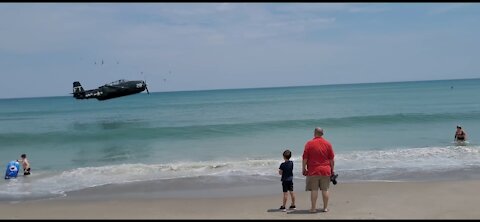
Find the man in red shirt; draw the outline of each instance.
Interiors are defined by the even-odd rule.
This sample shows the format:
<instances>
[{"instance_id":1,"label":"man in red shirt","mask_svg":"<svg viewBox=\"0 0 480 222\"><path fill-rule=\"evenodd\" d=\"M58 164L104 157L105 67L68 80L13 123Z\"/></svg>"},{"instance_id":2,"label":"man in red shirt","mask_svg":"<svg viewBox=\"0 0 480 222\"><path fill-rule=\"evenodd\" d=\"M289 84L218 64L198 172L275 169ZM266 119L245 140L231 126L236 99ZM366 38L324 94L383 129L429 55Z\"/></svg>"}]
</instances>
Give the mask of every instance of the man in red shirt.
<instances>
[{"instance_id":1,"label":"man in red shirt","mask_svg":"<svg viewBox=\"0 0 480 222\"><path fill-rule=\"evenodd\" d=\"M328 210L328 205L329 195L328 190L330 182L330 176L333 175L334 169L334 154L331 143L322 137L324 133L322 128L316 127L314 131L314 138L308 141L305 145L302 163L302 172L305 177L306 175L306 191L311 191L311 207L310 212L316 212L316 203L318 196L318 191L319 187L322 193L324 208L320 211L327 212Z\"/></svg>"}]
</instances>

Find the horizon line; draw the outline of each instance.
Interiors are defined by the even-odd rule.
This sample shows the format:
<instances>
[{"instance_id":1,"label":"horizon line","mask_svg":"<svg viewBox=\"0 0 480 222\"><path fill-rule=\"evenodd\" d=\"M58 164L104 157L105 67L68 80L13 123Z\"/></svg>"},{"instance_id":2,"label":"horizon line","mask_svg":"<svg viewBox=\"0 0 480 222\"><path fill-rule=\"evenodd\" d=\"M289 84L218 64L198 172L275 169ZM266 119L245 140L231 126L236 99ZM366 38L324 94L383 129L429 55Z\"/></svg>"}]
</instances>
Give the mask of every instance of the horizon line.
<instances>
[{"instance_id":1,"label":"horizon line","mask_svg":"<svg viewBox=\"0 0 480 222\"><path fill-rule=\"evenodd\" d=\"M464 80L471 80L480 79L480 77L475 78L465 78L443 79L417 80L392 81L367 82L345 83L318 84L312 85L305 85L283 86L276 86L256 87L234 88L224 88L208 89L186 90L162 91L155 91L149 93L166 93L189 92L211 91L234 90L258 89L288 88L292 87L302 87L325 86L348 85L378 84L393 83L421 82L436 81L441 81ZM70 97L67 95L63 95L59 96L41 96L19 97L10 97L0 98L0 100L9 99L25 99L42 98L65 97Z\"/></svg>"}]
</instances>

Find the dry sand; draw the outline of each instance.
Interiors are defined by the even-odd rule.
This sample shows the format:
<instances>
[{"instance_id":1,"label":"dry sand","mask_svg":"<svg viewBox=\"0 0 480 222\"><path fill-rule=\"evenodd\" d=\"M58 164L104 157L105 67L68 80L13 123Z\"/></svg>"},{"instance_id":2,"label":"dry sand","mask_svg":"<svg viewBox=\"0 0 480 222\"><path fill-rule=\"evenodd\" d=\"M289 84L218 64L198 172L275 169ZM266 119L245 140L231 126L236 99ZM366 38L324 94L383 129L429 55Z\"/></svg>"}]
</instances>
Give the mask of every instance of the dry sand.
<instances>
[{"instance_id":1,"label":"dry sand","mask_svg":"<svg viewBox=\"0 0 480 222\"><path fill-rule=\"evenodd\" d=\"M97 199L93 200L77 199L69 197L46 200L41 200L17 202L0 202L0 219L150 219L480 219L480 196L478 192L480 181L474 181L412 182L378 182L344 183L331 186L330 194L329 213L307 213L310 206L310 194L300 186L296 186L297 210L290 212L281 212L276 209L281 205L282 195L280 191L277 195L264 195L237 197L193 198L169 198L147 199L143 198L117 199ZM320 194L317 203L317 208L323 207ZM287 206L291 203L289 199Z\"/></svg>"}]
</instances>

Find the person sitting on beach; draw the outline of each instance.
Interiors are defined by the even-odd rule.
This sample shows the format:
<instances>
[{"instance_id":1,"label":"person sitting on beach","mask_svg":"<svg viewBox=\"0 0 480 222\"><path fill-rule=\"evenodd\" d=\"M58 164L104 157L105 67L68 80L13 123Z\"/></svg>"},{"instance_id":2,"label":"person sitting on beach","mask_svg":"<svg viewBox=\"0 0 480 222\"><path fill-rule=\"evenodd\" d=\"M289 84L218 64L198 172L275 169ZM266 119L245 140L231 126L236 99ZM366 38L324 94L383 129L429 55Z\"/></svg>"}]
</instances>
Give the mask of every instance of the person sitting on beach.
<instances>
[{"instance_id":1,"label":"person sitting on beach","mask_svg":"<svg viewBox=\"0 0 480 222\"><path fill-rule=\"evenodd\" d=\"M466 133L464 131L461 126L457 126L456 128L457 128L456 130L455 137L454 137L456 142L462 142L466 141L466 137L467 137Z\"/></svg>"},{"instance_id":2,"label":"person sitting on beach","mask_svg":"<svg viewBox=\"0 0 480 222\"><path fill-rule=\"evenodd\" d=\"M294 162L290 161L291 155L291 151L287 149L283 153L284 162L280 164L279 170L279 174L281 175L282 186L283 192L283 204L280 208L280 210L286 211L286 204L288 197L287 190L290 194L292 203L289 209L292 210L296 209L295 202L295 195L293 191L293 163Z\"/></svg>"},{"instance_id":3,"label":"person sitting on beach","mask_svg":"<svg viewBox=\"0 0 480 222\"><path fill-rule=\"evenodd\" d=\"M21 162L22 164L23 169L24 173L24 175L30 175L30 170L31 170L29 162L26 156L26 154L21 154L21 160L17 160L17 162Z\"/></svg>"}]
</instances>

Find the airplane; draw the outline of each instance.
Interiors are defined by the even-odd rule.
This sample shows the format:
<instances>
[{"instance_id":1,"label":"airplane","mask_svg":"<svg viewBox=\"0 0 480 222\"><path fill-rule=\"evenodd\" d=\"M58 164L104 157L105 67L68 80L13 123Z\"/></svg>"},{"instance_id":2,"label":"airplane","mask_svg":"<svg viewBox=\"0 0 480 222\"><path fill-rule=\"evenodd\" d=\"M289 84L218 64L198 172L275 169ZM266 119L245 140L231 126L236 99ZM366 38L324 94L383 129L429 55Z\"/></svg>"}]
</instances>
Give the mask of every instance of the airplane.
<instances>
[{"instance_id":1,"label":"airplane","mask_svg":"<svg viewBox=\"0 0 480 222\"><path fill-rule=\"evenodd\" d=\"M134 94L139 93L145 90L149 93L146 82L142 80L128 81L124 79L121 79L101 86L96 89L88 90L84 90L79 81L73 82L73 97L77 99L88 99L95 98L98 100L105 100L125 96Z\"/></svg>"}]
</instances>

